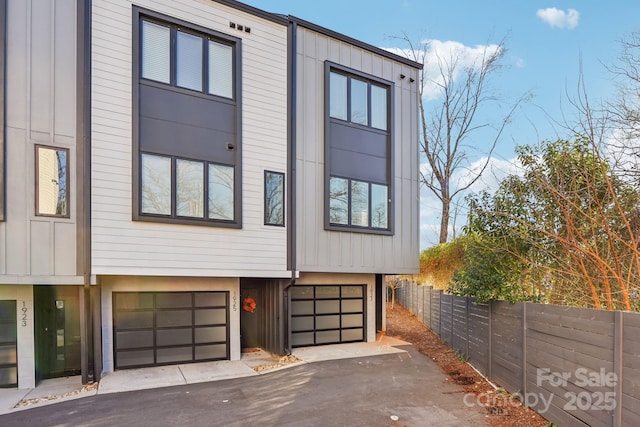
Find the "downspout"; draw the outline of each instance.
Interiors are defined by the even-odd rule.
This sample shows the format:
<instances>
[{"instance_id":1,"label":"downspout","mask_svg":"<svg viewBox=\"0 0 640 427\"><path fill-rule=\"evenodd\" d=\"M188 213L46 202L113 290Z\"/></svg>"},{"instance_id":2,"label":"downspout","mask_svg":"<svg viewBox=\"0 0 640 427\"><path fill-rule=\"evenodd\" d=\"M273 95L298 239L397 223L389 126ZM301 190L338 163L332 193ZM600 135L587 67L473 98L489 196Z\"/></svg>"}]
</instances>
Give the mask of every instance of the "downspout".
<instances>
[{"instance_id":1,"label":"downspout","mask_svg":"<svg viewBox=\"0 0 640 427\"><path fill-rule=\"evenodd\" d=\"M84 302L84 331L86 358L86 371L82 371L82 383L92 383L96 380L94 353L94 320L93 299L91 289L91 193L91 160L90 139L91 125L90 121L91 89L91 22L92 0L78 1L77 17L78 21L77 78L77 91L78 113L77 138L81 139L82 155L78 157L77 161L81 162L82 190L82 199L76 203L82 204L83 217L77 220L82 221L83 255L82 259L77 261L82 263Z\"/></svg>"},{"instance_id":2,"label":"downspout","mask_svg":"<svg viewBox=\"0 0 640 427\"><path fill-rule=\"evenodd\" d=\"M295 284L296 278L296 177L297 105L297 23L290 20L288 30L288 151L288 184L287 203L289 207L289 219L287 231L288 247L288 255L287 264L292 276L284 289L284 328L285 334L284 349L287 354L291 354L291 315L290 311L291 299L289 288Z\"/></svg>"}]
</instances>

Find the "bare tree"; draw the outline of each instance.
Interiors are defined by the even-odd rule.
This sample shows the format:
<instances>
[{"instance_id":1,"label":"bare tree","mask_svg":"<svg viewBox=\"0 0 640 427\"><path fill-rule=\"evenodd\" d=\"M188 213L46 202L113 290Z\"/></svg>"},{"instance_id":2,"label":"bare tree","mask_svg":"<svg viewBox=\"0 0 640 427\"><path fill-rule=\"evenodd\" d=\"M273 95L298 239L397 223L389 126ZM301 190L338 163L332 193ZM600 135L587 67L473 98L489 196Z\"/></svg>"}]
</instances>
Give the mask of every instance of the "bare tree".
<instances>
[{"instance_id":1,"label":"bare tree","mask_svg":"<svg viewBox=\"0 0 640 427\"><path fill-rule=\"evenodd\" d=\"M421 171L421 182L441 201L441 217L439 243L448 241L448 232L454 201L479 180L489 164L495 148L519 105L530 97L526 93L512 104L502 116L496 117L483 116L484 108L501 102L492 92L489 79L502 68L505 51L505 41L482 47L476 58L470 58L461 50L453 50L446 56L431 51L428 41L416 45L405 35L402 40L408 44L407 56L424 66L420 73L419 105L421 128L421 148L427 161L428 170ZM425 90L426 86L437 88L440 96L432 112L426 112ZM489 139L481 142L471 137L484 129L483 135L489 135ZM431 77L429 72L433 68L437 69L436 77ZM484 159L478 164L478 155ZM453 181L463 174L465 178ZM435 57L435 64L428 61Z\"/></svg>"}]
</instances>

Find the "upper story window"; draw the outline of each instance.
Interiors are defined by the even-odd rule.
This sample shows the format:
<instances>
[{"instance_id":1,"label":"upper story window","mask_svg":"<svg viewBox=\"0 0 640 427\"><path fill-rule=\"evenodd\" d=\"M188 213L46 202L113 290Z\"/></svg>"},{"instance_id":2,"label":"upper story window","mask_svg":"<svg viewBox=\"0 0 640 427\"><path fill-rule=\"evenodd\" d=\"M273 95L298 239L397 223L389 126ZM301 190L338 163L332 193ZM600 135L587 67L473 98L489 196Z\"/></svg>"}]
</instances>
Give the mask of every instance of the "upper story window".
<instances>
[{"instance_id":1,"label":"upper story window","mask_svg":"<svg viewBox=\"0 0 640 427\"><path fill-rule=\"evenodd\" d=\"M36 215L42 216L69 217L69 208L68 203L69 197L68 174L69 161L67 149L40 146L36 146Z\"/></svg>"},{"instance_id":2,"label":"upper story window","mask_svg":"<svg viewBox=\"0 0 640 427\"><path fill-rule=\"evenodd\" d=\"M142 78L186 89L226 98L233 98L234 63L233 54L233 46L209 36L189 31L178 26L155 22L147 20L142 20L141 27L141 60L140 74Z\"/></svg>"},{"instance_id":3,"label":"upper story window","mask_svg":"<svg viewBox=\"0 0 640 427\"><path fill-rule=\"evenodd\" d=\"M284 210L285 202L285 177L284 173L268 171L265 171L264 176L264 217L265 215L264 221L265 225L285 226Z\"/></svg>"},{"instance_id":4,"label":"upper story window","mask_svg":"<svg viewBox=\"0 0 640 427\"><path fill-rule=\"evenodd\" d=\"M138 220L241 228L241 132L240 77L241 39L135 7L134 40L139 41L134 47L134 83L137 87L134 98L134 112L133 219Z\"/></svg>"},{"instance_id":5,"label":"upper story window","mask_svg":"<svg viewBox=\"0 0 640 427\"><path fill-rule=\"evenodd\" d=\"M354 76L335 71L330 71L330 117L365 126L385 131L388 127L388 88Z\"/></svg>"},{"instance_id":6,"label":"upper story window","mask_svg":"<svg viewBox=\"0 0 640 427\"><path fill-rule=\"evenodd\" d=\"M391 103L394 87L392 82L330 62L325 62L325 97L325 229L332 230L386 234L393 234L393 196L394 192L392 176L393 152L393 109Z\"/></svg>"}]
</instances>

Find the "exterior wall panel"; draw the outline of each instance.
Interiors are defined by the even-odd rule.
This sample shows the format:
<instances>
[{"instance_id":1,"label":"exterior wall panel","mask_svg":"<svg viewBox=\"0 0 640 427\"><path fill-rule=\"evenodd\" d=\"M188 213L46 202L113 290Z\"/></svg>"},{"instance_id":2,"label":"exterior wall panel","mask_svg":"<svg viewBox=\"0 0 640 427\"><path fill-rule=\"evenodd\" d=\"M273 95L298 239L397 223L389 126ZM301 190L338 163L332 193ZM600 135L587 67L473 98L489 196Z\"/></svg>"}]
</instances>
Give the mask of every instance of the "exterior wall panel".
<instances>
[{"instance_id":1,"label":"exterior wall panel","mask_svg":"<svg viewBox=\"0 0 640 427\"><path fill-rule=\"evenodd\" d=\"M6 96L6 221L0 224L0 283L34 283L36 279L41 282L50 283L62 281L76 282L82 278L76 275L76 159L75 152L77 147L76 134L76 1L54 2L47 0L8 0L7 5ZM69 149L69 168L67 172L69 218L43 217L35 216L35 144Z\"/></svg>"},{"instance_id":2,"label":"exterior wall panel","mask_svg":"<svg viewBox=\"0 0 640 427\"><path fill-rule=\"evenodd\" d=\"M284 277L288 275L286 268L286 228L263 226L263 169L285 172L287 155L287 30L285 26L209 1L202 0L158 1L145 0L136 2L137 6L216 31L242 38L242 189L243 229L235 230L215 227L154 223L132 220L132 166L133 128L132 92L138 89L132 83L132 2L95 0L93 4L92 121L92 273L96 275L109 274L127 274L138 275ZM229 21L251 27L251 34L229 29Z\"/></svg>"},{"instance_id":3,"label":"exterior wall panel","mask_svg":"<svg viewBox=\"0 0 640 427\"><path fill-rule=\"evenodd\" d=\"M409 78L400 81L399 75L403 74L417 81L417 70L303 27L299 27L297 59L298 63L297 101L297 194L297 269L301 271L365 273L414 273L418 271L419 236L418 209L418 161L417 83L410 84ZM394 186L393 214L393 236L324 230L325 207L324 202L325 139L324 132L324 67L327 60L395 83L393 148L394 172L389 183Z\"/></svg>"}]
</instances>

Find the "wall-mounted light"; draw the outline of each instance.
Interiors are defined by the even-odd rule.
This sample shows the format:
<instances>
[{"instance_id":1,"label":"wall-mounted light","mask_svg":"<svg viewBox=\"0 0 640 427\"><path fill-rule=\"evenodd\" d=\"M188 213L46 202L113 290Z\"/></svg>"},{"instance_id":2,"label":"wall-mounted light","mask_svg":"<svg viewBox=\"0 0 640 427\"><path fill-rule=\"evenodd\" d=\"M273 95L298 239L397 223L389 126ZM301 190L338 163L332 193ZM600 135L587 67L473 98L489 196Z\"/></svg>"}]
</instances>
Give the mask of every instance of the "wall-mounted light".
<instances>
[{"instance_id":1,"label":"wall-mounted light","mask_svg":"<svg viewBox=\"0 0 640 427\"><path fill-rule=\"evenodd\" d=\"M403 74L400 74L400 79L404 79L407 77Z\"/></svg>"},{"instance_id":2,"label":"wall-mounted light","mask_svg":"<svg viewBox=\"0 0 640 427\"><path fill-rule=\"evenodd\" d=\"M410 82L413 83L415 82L415 79L414 78L410 78Z\"/></svg>"}]
</instances>

